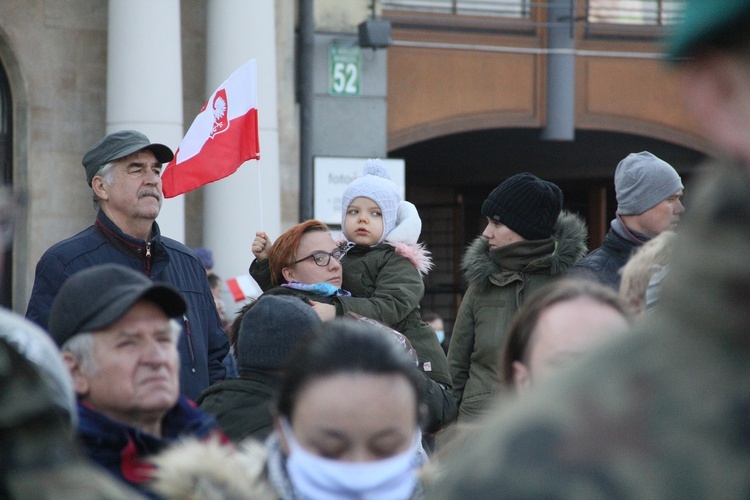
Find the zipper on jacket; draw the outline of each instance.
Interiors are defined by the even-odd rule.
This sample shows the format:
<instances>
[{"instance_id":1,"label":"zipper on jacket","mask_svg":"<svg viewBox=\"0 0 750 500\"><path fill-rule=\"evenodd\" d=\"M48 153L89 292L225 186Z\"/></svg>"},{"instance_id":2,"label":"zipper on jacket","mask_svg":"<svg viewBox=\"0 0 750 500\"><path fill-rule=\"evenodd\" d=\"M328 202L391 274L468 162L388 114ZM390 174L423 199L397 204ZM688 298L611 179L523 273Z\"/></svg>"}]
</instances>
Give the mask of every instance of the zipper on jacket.
<instances>
[{"instance_id":1,"label":"zipper on jacket","mask_svg":"<svg viewBox=\"0 0 750 500\"><path fill-rule=\"evenodd\" d=\"M151 248L151 242L146 242L145 250L144 263L144 271L147 276L151 278L151 255L152 257Z\"/></svg>"},{"instance_id":2,"label":"zipper on jacket","mask_svg":"<svg viewBox=\"0 0 750 500\"><path fill-rule=\"evenodd\" d=\"M187 316L184 313L183 318L185 326L186 336L191 359L191 372L194 373L196 372L195 367L195 356L193 343L191 330L189 321Z\"/></svg>"}]
</instances>

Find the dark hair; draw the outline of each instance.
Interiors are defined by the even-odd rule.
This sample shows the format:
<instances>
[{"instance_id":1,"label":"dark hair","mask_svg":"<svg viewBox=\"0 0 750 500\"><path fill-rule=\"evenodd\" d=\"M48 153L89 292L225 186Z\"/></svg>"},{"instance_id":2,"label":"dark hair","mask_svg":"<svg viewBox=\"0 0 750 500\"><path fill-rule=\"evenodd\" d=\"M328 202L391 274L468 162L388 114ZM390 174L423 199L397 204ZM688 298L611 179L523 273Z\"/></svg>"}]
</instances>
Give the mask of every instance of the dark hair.
<instances>
[{"instance_id":1,"label":"dark hair","mask_svg":"<svg viewBox=\"0 0 750 500\"><path fill-rule=\"evenodd\" d=\"M419 423L423 394L424 380L414 361L401 346L392 337L373 325L345 318L341 318L324 324L322 329L303 339L286 363L280 387L277 392L276 409L280 415L291 419L297 400L301 392L314 380L343 373L356 373L376 375L402 375L414 389L417 402L415 409L415 417Z\"/></svg>"},{"instance_id":2,"label":"dark hair","mask_svg":"<svg viewBox=\"0 0 750 500\"><path fill-rule=\"evenodd\" d=\"M239 338L240 327L242 322L242 320L247 313L256 303L258 299L250 299L241 309L229 327L226 334L228 338L231 348L236 351Z\"/></svg>"},{"instance_id":3,"label":"dark hair","mask_svg":"<svg viewBox=\"0 0 750 500\"><path fill-rule=\"evenodd\" d=\"M442 319L441 315L436 312L431 311L427 311L421 314L422 320L428 323L432 322L439 319Z\"/></svg>"},{"instance_id":4,"label":"dark hair","mask_svg":"<svg viewBox=\"0 0 750 500\"><path fill-rule=\"evenodd\" d=\"M221 280L217 275L213 273L209 273L207 276L208 281L211 289L215 288L216 286L220 284Z\"/></svg>"},{"instance_id":5,"label":"dark hair","mask_svg":"<svg viewBox=\"0 0 750 500\"><path fill-rule=\"evenodd\" d=\"M570 301L580 297L586 297L612 308L621 314L630 324L632 317L629 310L614 291L608 287L599 283L578 279L561 279L544 286L526 298L524 304L515 315L505 339L501 354L501 383L508 388L514 388L513 375L513 362L518 361L524 362L527 357L528 346L541 314L551 306L558 303Z\"/></svg>"}]
</instances>

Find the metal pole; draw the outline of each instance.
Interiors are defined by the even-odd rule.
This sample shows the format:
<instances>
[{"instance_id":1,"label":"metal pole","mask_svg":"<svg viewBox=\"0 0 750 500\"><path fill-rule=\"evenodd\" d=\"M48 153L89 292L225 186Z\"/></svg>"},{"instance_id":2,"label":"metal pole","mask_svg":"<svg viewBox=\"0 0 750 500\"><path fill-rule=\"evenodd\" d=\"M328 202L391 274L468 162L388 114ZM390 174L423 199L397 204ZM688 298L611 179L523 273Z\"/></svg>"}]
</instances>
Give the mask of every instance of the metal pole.
<instances>
[{"instance_id":1,"label":"metal pole","mask_svg":"<svg viewBox=\"0 0 750 500\"><path fill-rule=\"evenodd\" d=\"M548 4L548 49L569 49L570 53L556 53L552 52L547 55L547 116L546 125L542 131L541 137L546 140L571 141L575 139L575 56L572 52L575 46L574 13L574 2L570 0L550 0Z\"/></svg>"},{"instance_id":2,"label":"metal pole","mask_svg":"<svg viewBox=\"0 0 750 500\"><path fill-rule=\"evenodd\" d=\"M303 222L313 217L313 150L312 137L313 123L312 112L314 95L313 90L313 78L314 62L313 58L314 44L314 0L299 0L299 69L298 86L300 109L300 174L299 197L299 221Z\"/></svg>"}]
</instances>

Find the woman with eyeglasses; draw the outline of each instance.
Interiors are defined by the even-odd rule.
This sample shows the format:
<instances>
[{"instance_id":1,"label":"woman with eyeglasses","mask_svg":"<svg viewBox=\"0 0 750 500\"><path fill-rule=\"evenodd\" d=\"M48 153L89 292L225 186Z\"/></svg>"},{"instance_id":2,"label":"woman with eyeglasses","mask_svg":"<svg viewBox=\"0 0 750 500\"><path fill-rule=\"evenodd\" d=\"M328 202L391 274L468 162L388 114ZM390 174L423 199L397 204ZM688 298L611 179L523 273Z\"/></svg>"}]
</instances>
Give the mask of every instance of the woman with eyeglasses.
<instances>
[{"instance_id":1,"label":"woman with eyeglasses","mask_svg":"<svg viewBox=\"0 0 750 500\"><path fill-rule=\"evenodd\" d=\"M343 274L342 259L346 253L346 249L334 241L327 225L322 222L312 219L294 226L280 236L268 252L265 264L270 275L270 289L267 285L264 294L282 294L297 295L310 303L315 302L332 303L333 297L352 296L349 292L342 289Z\"/></svg>"},{"instance_id":2,"label":"woman with eyeglasses","mask_svg":"<svg viewBox=\"0 0 750 500\"><path fill-rule=\"evenodd\" d=\"M421 318L419 304L424 292L423 276L431 267L429 253L417 242L421 229L421 221L414 205L401 199L400 191L377 161L366 164L364 174L349 185L342 196L342 227L348 253L342 258L343 272L325 253L340 247L327 236L308 237L303 240L301 224L289 230L272 245L264 233L258 233L253 243L253 252L256 257L249 272L264 289L262 266L266 255L271 284L286 288L312 290L325 277L342 276L343 281L333 281L348 291L313 300L313 305L323 321L354 313L375 320L401 333L408 338L418 355L420 371L429 379L427 392L430 410L425 431L436 432L454 420L456 415L456 404L450 392L451 384L447 360L434 332ZM330 261L324 270L314 268L325 261ZM299 234L299 238L290 238L289 233Z\"/></svg>"}]
</instances>

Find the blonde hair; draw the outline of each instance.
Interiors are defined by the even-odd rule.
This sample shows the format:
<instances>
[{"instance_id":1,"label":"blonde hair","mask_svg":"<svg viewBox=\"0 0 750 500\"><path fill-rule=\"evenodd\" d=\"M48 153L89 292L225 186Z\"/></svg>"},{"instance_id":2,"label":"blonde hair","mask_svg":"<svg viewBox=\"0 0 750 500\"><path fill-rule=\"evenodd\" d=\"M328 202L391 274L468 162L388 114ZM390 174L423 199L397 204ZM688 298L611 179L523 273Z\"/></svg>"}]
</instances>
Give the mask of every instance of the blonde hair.
<instances>
[{"instance_id":1,"label":"blonde hair","mask_svg":"<svg viewBox=\"0 0 750 500\"><path fill-rule=\"evenodd\" d=\"M676 234L671 231L665 231L660 234L640 247L621 270L621 283L619 291L619 295L635 315L639 315L645 311L646 292L651 277L669 263L674 246Z\"/></svg>"}]
</instances>

